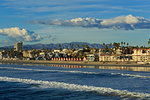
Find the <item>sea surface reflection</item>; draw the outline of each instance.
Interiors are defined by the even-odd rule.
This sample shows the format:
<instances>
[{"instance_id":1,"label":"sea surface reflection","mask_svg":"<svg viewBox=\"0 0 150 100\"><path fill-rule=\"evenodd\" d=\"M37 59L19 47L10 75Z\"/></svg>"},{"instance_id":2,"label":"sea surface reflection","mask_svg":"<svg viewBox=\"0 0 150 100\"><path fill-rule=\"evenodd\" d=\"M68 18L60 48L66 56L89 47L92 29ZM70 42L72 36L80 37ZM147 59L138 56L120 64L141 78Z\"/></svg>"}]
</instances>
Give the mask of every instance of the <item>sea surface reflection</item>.
<instances>
[{"instance_id":1,"label":"sea surface reflection","mask_svg":"<svg viewBox=\"0 0 150 100\"><path fill-rule=\"evenodd\" d=\"M95 68L103 69L107 69L120 70L134 71L142 71L149 72L150 71L150 67L143 67L137 66L139 67L135 67L127 66L129 67L125 66L95 66Z\"/></svg>"},{"instance_id":2,"label":"sea surface reflection","mask_svg":"<svg viewBox=\"0 0 150 100\"><path fill-rule=\"evenodd\" d=\"M149 72L150 71L150 67L145 67L139 66L137 67L133 66L135 67L129 66L92 66L78 65L66 65L54 64L50 64L50 66L61 67L74 68L92 68L105 69L119 70L123 70L134 71L144 71Z\"/></svg>"},{"instance_id":3,"label":"sea surface reflection","mask_svg":"<svg viewBox=\"0 0 150 100\"><path fill-rule=\"evenodd\" d=\"M139 66L137 67L133 66L135 67L129 66L91 66L77 65L64 65L56 64L52 64L49 66L62 67L75 68L92 68L105 69L119 70L135 71L141 71L150 72L150 67L145 67Z\"/></svg>"},{"instance_id":4,"label":"sea surface reflection","mask_svg":"<svg viewBox=\"0 0 150 100\"><path fill-rule=\"evenodd\" d=\"M18 65L39 65L44 66L59 67L74 68L92 68L103 69L116 70L120 70L135 71L139 71L150 72L150 67L148 66L144 66L140 65L142 66L136 66L138 67L135 66L130 65L132 66L118 66L118 65L116 66L112 65L114 66L110 65L106 66L108 65L102 66L104 65L99 66L97 65L93 66L85 65L80 65L66 64L32 64L34 63L30 64L24 63L25 64L22 63ZM17 63L6 63L9 64L19 64Z\"/></svg>"}]
</instances>

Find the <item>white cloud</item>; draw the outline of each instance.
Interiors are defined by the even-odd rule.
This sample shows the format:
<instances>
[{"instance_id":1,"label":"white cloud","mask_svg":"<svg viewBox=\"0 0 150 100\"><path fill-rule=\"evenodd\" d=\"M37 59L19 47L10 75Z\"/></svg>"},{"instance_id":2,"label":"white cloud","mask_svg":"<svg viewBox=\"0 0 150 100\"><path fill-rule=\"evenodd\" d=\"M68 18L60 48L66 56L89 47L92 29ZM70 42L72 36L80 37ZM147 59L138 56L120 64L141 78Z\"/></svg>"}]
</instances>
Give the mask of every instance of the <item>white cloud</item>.
<instances>
[{"instance_id":1,"label":"white cloud","mask_svg":"<svg viewBox=\"0 0 150 100\"><path fill-rule=\"evenodd\" d=\"M53 20L43 21L32 21L29 23L35 23L44 24L51 25L66 26L73 26L88 27L106 28L113 29L122 29L127 30L142 29L150 29L150 21L145 19L146 18L135 16L137 17L130 15L126 16L121 16L114 18L110 19L106 19L102 20L103 19L87 18L77 18L69 20L62 21L57 19Z\"/></svg>"},{"instance_id":2,"label":"white cloud","mask_svg":"<svg viewBox=\"0 0 150 100\"><path fill-rule=\"evenodd\" d=\"M135 17L131 15L127 15L129 16L121 16L111 19L107 19L102 21L104 22L101 22L101 24L104 28L108 28L121 29L129 30L138 29L150 29L150 21L145 19L144 17Z\"/></svg>"},{"instance_id":3,"label":"white cloud","mask_svg":"<svg viewBox=\"0 0 150 100\"><path fill-rule=\"evenodd\" d=\"M138 18L131 15L127 15L129 16L122 16L111 19L102 20L104 21L100 24L105 25L112 25L118 23L123 23L130 24L134 24L139 22ZM143 18L142 17L142 19L143 19Z\"/></svg>"},{"instance_id":4,"label":"white cloud","mask_svg":"<svg viewBox=\"0 0 150 100\"><path fill-rule=\"evenodd\" d=\"M102 20L101 19L89 18L76 18L74 19L62 21L57 19L53 20L43 21L32 21L28 23L35 23L44 24L51 25L66 26L74 26L89 27L99 27L100 23Z\"/></svg>"},{"instance_id":5,"label":"white cloud","mask_svg":"<svg viewBox=\"0 0 150 100\"><path fill-rule=\"evenodd\" d=\"M41 37L33 32L29 31L25 29L21 29L17 27L12 27L14 28L10 28L0 29L0 35L5 35L10 37L16 40L20 40L30 42L38 41L42 38Z\"/></svg>"}]
</instances>

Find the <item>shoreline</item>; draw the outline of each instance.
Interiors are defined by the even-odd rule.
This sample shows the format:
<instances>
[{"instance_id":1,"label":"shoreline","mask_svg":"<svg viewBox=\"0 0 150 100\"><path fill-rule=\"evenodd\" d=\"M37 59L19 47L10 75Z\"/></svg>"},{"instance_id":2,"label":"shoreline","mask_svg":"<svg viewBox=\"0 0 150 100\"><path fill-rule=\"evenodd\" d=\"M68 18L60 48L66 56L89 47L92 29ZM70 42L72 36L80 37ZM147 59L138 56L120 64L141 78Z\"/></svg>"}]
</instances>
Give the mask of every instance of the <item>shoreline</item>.
<instances>
[{"instance_id":1,"label":"shoreline","mask_svg":"<svg viewBox=\"0 0 150 100\"><path fill-rule=\"evenodd\" d=\"M94 66L130 66L134 67L132 66L138 67L142 66L143 67L150 67L150 65L140 64L138 64L134 62L116 62L118 63L114 62L104 62L106 63L102 62L96 62L82 61L53 61L39 60L0 60L1 63L16 63L23 64L21 63L28 64L60 64L75 65L79 65Z\"/></svg>"}]
</instances>

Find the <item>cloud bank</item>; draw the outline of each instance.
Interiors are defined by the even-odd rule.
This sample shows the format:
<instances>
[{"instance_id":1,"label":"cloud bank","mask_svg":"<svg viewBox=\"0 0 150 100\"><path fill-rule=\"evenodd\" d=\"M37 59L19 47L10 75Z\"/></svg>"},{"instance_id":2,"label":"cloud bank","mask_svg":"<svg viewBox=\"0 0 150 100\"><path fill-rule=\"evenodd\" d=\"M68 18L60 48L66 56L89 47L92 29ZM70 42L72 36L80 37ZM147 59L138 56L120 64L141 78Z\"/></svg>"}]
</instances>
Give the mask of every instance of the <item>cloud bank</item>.
<instances>
[{"instance_id":1,"label":"cloud bank","mask_svg":"<svg viewBox=\"0 0 150 100\"><path fill-rule=\"evenodd\" d=\"M0 35L5 35L10 37L16 40L20 40L24 41L31 42L39 41L41 38L39 35L31 31L29 31L25 29L21 29L17 27L12 27L14 28L10 28L0 29Z\"/></svg>"},{"instance_id":2,"label":"cloud bank","mask_svg":"<svg viewBox=\"0 0 150 100\"><path fill-rule=\"evenodd\" d=\"M103 28L109 29L113 29L117 30L121 29L126 30L143 29L150 29L150 21L142 17L135 16L129 15L127 16L121 16L114 18L110 19L106 19L102 20L103 19L87 18L77 18L69 20L62 21L57 19L53 20L43 21L31 21L28 23L34 23L43 24L50 25L67 26L76 26L89 28L90 27L95 27L101 29L105 29Z\"/></svg>"}]
</instances>

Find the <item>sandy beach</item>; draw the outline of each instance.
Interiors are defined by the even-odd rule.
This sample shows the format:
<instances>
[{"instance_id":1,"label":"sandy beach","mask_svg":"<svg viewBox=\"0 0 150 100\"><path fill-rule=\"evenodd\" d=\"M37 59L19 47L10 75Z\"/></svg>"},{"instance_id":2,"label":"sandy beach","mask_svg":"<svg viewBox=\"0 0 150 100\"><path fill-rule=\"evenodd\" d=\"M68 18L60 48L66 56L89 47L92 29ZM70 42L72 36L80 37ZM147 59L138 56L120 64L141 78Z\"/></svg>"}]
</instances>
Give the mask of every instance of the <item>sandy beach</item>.
<instances>
[{"instance_id":1,"label":"sandy beach","mask_svg":"<svg viewBox=\"0 0 150 100\"><path fill-rule=\"evenodd\" d=\"M95 66L102 66L100 65L105 66L137 66L135 67L140 66L144 66L148 67L149 66L150 68L150 65L140 64L138 64L134 62L96 62L82 61L53 61L39 60L0 60L1 63L18 63L33 64L61 64L76 65L84 65L89 66L87 65L92 66L92 65Z\"/></svg>"}]
</instances>

